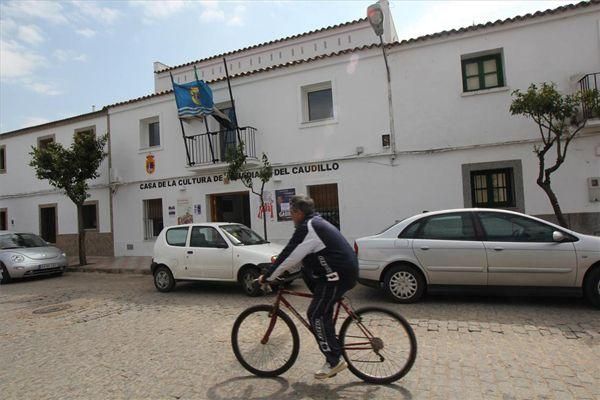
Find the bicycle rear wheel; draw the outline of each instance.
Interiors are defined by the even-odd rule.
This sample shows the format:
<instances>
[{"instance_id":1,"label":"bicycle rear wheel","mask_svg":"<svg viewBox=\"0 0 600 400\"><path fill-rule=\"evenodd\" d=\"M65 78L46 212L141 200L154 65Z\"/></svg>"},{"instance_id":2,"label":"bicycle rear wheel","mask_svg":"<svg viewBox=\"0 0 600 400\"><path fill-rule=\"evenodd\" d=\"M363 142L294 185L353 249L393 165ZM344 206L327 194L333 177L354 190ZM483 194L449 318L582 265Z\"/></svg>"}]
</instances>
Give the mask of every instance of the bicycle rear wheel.
<instances>
[{"instance_id":1,"label":"bicycle rear wheel","mask_svg":"<svg viewBox=\"0 0 600 400\"><path fill-rule=\"evenodd\" d=\"M364 381L371 383L384 384L393 382L401 378L408 373L415 361L417 352L417 341L413 330L408 322L400 315L392 311L375 307L367 307L355 311L357 319L350 316L344 321L341 327L339 336L344 358L351 372Z\"/></svg>"},{"instance_id":2,"label":"bicycle rear wheel","mask_svg":"<svg viewBox=\"0 0 600 400\"><path fill-rule=\"evenodd\" d=\"M288 315L279 309L272 331L266 335L271 323L271 313L274 307L270 305L257 305L247 309L240 314L233 325L231 341L234 353L237 359L245 369L258 376L265 377L274 377L286 372L294 363L297 358L299 350L299 338L297 329Z\"/></svg>"}]
</instances>

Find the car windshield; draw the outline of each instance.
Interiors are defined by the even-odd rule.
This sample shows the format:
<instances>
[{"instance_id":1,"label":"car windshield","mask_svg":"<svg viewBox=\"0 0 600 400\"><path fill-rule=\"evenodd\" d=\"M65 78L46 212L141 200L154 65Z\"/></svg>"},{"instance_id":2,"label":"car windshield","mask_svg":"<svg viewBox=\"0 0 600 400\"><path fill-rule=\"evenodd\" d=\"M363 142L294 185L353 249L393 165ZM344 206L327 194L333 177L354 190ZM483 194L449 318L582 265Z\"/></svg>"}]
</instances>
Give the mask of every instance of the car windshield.
<instances>
[{"instance_id":1,"label":"car windshield","mask_svg":"<svg viewBox=\"0 0 600 400\"><path fill-rule=\"evenodd\" d=\"M33 234L23 233L12 233L0 235L0 249L27 248L40 247L44 247L48 245L43 239L38 236Z\"/></svg>"},{"instance_id":2,"label":"car windshield","mask_svg":"<svg viewBox=\"0 0 600 400\"><path fill-rule=\"evenodd\" d=\"M227 235L234 245L253 245L269 243L266 241L255 232L243 225L225 225L219 226Z\"/></svg>"}]
</instances>

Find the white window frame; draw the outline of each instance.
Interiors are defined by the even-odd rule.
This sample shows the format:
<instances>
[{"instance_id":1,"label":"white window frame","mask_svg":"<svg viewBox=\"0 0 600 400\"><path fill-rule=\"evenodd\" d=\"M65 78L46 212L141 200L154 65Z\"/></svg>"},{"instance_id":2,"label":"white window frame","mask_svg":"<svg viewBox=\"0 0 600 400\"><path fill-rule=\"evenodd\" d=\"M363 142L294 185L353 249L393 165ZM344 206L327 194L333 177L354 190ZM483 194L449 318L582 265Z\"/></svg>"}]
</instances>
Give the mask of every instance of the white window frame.
<instances>
[{"instance_id":1,"label":"white window frame","mask_svg":"<svg viewBox=\"0 0 600 400\"><path fill-rule=\"evenodd\" d=\"M153 151L158 150L163 148L163 139L161 119L159 115L157 115L152 117L141 119L139 123L139 135L140 151L153 150ZM159 138L160 144L157 146L149 146L149 125L158 121L159 127Z\"/></svg>"},{"instance_id":2,"label":"white window frame","mask_svg":"<svg viewBox=\"0 0 600 400\"><path fill-rule=\"evenodd\" d=\"M336 95L335 84L333 80L310 84L300 86L300 100L301 108L299 121L300 123L300 128L306 128L337 123ZM330 88L332 97L332 117L309 121L309 111L308 94L317 91L324 90Z\"/></svg>"}]
</instances>

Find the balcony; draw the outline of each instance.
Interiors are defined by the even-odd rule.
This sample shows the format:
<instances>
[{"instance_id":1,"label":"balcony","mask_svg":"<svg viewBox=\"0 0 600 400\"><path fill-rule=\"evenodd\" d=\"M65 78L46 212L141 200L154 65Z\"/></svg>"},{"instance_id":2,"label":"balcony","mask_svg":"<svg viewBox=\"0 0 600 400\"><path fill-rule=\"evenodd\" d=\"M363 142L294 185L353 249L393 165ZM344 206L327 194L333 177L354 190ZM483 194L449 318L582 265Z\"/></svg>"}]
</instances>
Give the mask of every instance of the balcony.
<instances>
[{"instance_id":1,"label":"balcony","mask_svg":"<svg viewBox=\"0 0 600 400\"><path fill-rule=\"evenodd\" d=\"M189 160L188 169L196 171L202 171L218 169L223 169L226 164L225 158L228 150L237 146L240 139L244 144L245 154L248 158L247 163L259 165L259 161L256 156L256 128L247 126L245 127L240 127L236 130L224 130L213 132L209 132L185 137L186 149L189 156Z\"/></svg>"},{"instance_id":2,"label":"balcony","mask_svg":"<svg viewBox=\"0 0 600 400\"><path fill-rule=\"evenodd\" d=\"M585 97L585 93L595 92L597 93L600 89L600 72L598 73L591 73L584 76L578 82L579 86L579 90L584 94L584 98L582 100L582 110L583 118L587 120L592 119L596 119L600 118L598 107L598 98L594 99Z\"/></svg>"}]
</instances>

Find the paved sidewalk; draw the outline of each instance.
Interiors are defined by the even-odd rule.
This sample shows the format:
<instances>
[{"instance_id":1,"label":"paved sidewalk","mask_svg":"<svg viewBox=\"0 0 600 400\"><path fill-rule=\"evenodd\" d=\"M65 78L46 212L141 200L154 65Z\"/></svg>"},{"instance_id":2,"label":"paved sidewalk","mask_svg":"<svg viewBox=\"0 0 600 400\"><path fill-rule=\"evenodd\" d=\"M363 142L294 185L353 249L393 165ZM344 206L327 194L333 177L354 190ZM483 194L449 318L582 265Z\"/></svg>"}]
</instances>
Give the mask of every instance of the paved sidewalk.
<instances>
[{"instance_id":1,"label":"paved sidewalk","mask_svg":"<svg viewBox=\"0 0 600 400\"><path fill-rule=\"evenodd\" d=\"M69 266L66 271L77 272L91 272L114 273L142 274L147 275L151 274L150 267L153 257L145 256L109 257L93 256L87 256L87 260L88 264L84 266L79 266L79 260L77 256L71 256L69 259Z\"/></svg>"}]
</instances>

